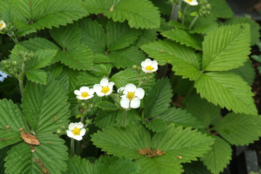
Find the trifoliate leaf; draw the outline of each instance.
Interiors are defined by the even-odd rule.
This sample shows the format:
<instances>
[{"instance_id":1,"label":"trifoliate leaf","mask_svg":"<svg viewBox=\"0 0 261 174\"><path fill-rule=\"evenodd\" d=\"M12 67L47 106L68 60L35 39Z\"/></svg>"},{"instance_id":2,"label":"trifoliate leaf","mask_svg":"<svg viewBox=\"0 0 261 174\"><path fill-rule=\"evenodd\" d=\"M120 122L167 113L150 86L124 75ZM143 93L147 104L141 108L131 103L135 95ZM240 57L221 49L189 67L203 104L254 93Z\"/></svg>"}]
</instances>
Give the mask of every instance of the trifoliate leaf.
<instances>
[{"instance_id":1,"label":"trifoliate leaf","mask_svg":"<svg viewBox=\"0 0 261 174\"><path fill-rule=\"evenodd\" d=\"M171 63L173 67L172 68L176 75L182 75L184 79L185 78L189 78L190 80L194 80L198 79L201 75L200 71L199 70L199 64L194 50L185 46L183 46L173 41L167 40L159 40L142 46L141 49L145 51L149 56L150 57L154 58L158 61L160 65L163 65L167 63Z\"/></svg>"},{"instance_id":2,"label":"trifoliate leaf","mask_svg":"<svg viewBox=\"0 0 261 174\"><path fill-rule=\"evenodd\" d=\"M234 14L232 10L227 3L226 0L220 0L218 1L214 0L210 0L207 2L211 4L211 14L215 16L215 17L224 18L229 18L233 17L233 13Z\"/></svg>"},{"instance_id":3,"label":"trifoliate leaf","mask_svg":"<svg viewBox=\"0 0 261 174\"><path fill-rule=\"evenodd\" d=\"M124 122L125 126L126 126L134 124L140 125L141 124L137 122L143 119L139 115L136 110L130 110L129 112L128 110L127 112L126 121ZM120 110L119 110L117 114L116 121L117 122L116 125L120 127L123 125L123 115L125 111L126 113L126 111Z\"/></svg>"},{"instance_id":4,"label":"trifoliate leaf","mask_svg":"<svg viewBox=\"0 0 261 174\"><path fill-rule=\"evenodd\" d=\"M154 132L158 132L156 133L163 131L167 126L167 121L162 119L160 119L154 118L156 119L148 120L149 119L143 120L143 123L146 127Z\"/></svg>"},{"instance_id":5,"label":"trifoliate leaf","mask_svg":"<svg viewBox=\"0 0 261 174\"><path fill-rule=\"evenodd\" d=\"M68 124L69 120L68 119L70 115L69 108L69 103L67 103L67 97L65 92L57 81L49 81L46 86L42 85L36 85L33 83L27 83L23 96L22 101L22 106L25 116L33 131L38 135L42 135L47 133L48 135L55 131L60 127Z\"/></svg>"},{"instance_id":6,"label":"trifoliate leaf","mask_svg":"<svg viewBox=\"0 0 261 174\"><path fill-rule=\"evenodd\" d=\"M94 124L100 128L103 128L109 126L113 126L115 124L118 111L117 111L104 110L100 111L95 119Z\"/></svg>"},{"instance_id":7,"label":"trifoliate leaf","mask_svg":"<svg viewBox=\"0 0 261 174\"><path fill-rule=\"evenodd\" d=\"M207 34L204 39L203 46L203 53L202 68L206 71L225 71L236 68L243 65L243 63L247 60L250 53L250 26L247 24L243 25L235 25L223 26L212 31Z\"/></svg>"},{"instance_id":8,"label":"trifoliate leaf","mask_svg":"<svg viewBox=\"0 0 261 174\"><path fill-rule=\"evenodd\" d=\"M218 119L219 120L222 118L220 113L221 109L219 106L215 106L214 104L210 103L206 100L205 99L201 99L199 95L192 95L187 99L186 106L186 110L194 116L196 117L203 122L206 128L210 126L212 123Z\"/></svg>"},{"instance_id":9,"label":"trifoliate leaf","mask_svg":"<svg viewBox=\"0 0 261 174\"><path fill-rule=\"evenodd\" d=\"M165 31L161 33L164 37L168 37L167 38L177 42L181 44L181 45L185 45L189 47L191 47L197 50L202 50L202 41L203 41L199 35L195 34L190 34L187 30L176 28L170 30L169 31Z\"/></svg>"},{"instance_id":10,"label":"trifoliate leaf","mask_svg":"<svg viewBox=\"0 0 261 174\"><path fill-rule=\"evenodd\" d=\"M145 104L144 115L146 118L153 118L157 116L167 110L170 105L172 94L171 85L168 79L163 79L159 81L154 85L146 96L144 100L145 100Z\"/></svg>"},{"instance_id":11,"label":"trifoliate leaf","mask_svg":"<svg viewBox=\"0 0 261 174\"><path fill-rule=\"evenodd\" d=\"M255 70L250 61L246 61L248 62L245 62L243 66L241 66L236 69L230 70L233 72L238 75L247 82L249 86L253 86L252 85L254 81L255 75Z\"/></svg>"},{"instance_id":12,"label":"trifoliate leaf","mask_svg":"<svg viewBox=\"0 0 261 174\"><path fill-rule=\"evenodd\" d=\"M110 21L111 22L108 22L106 29L106 37L107 47L107 51L119 50L127 47L131 45L138 37L141 33L140 30L130 28L127 23L118 23Z\"/></svg>"},{"instance_id":13,"label":"trifoliate leaf","mask_svg":"<svg viewBox=\"0 0 261 174\"><path fill-rule=\"evenodd\" d=\"M125 0L119 0L116 2L113 0L109 0L105 2L102 0L89 0L84 2L85 4L86 9L91 13L93 13L97 14L102 13L109 18L112 18L113 21L124 22L122 21L128 20L128 23L131 28L143 28L147 29L152 28L158 28L160 25L160 17L159 12L156 7L154 7L150 0L135 0L131 1Z\"/></svg>"},{"instance_id":14,"label":"trifoliate leaf","mask_svg":"<svg viewBox=\"0 0 261 174\"><path fill-rule=\"evenodd\" d=\"M29 128L25 120L23 115L19 109L17 105L16 105L10 100L2 99L4 100L0 100L0 114L1 112L0 121L0 147L1 149L6 146L17 143L18 142L22 140L20 136L21 132L19 130L23 129L25 131L29 131Z\"/></svg>"},{"instance_id":15,"label":"trifoliate leaf","mask_svg":"<svg viewBox=\"0 0 261 174\"><path fill-rule=\"evenodd\" d=\"M215 140L214 144L212 146L211 150L206 153L201 159L206 167L214 174L220 174L229 163L232 157L232 149L230 145L224 140L221 138L217 136L211 136L216 139Z\"/></svg>"},{"instance_id":16,"label":"trifoliate leaf","mask_svg":"<svg viewBox=\"0 0 261 174\"><path fill-rule=\"evenodd\" d=\"M197 128L203 128L204 126L203 122L198 119L197 118L193 116L185 110L183 110L180 108L170 108L155 118L159 118L165 120L168 124L172 124L173 123L178 126L190 127Z\"/></svg>"},{"instance_id":17,"label":"trifoliate leaf","mask_svg":"<svg viewBox=\"0 0 261 174\"><path fill-rule=\"evenodd\" d=\"M251 91L251 88L247 84L241 77L234 74L230 72L210 72L203 75L196 81L195 86L198 92L202 98L206 98L210 102L214 103L215 105L219 104L222 108L226 107L228 110L232 110L236 113L243 113L251 115L257 115L257 110L252 97L254 95Z\"/></svg>"},{"instance_id":18,"label":"trifoliate leaf","mask_svg":"<svg viewBox=\"0 0 261 174\"><path fill-rule=\"evenodd\" d=\"M36 83L43 84L45 85L47 81L47 75L45 71L38 69L28 69L30 70L26 70L26 75L27 79L31 81Z\"/></svg>"},{"instance_id":19,"label":"trifoliate leaf","mask_svg":"<svg viewBox=\"0 0 261 174\"><path fill-rule=\"evenodd\" d=\"M101 101L97 103L96 106L97 107L98 107L105 110L118 110L118 107L114 104L110 102L106 101Z\"/></svg>"},{"instance_id":20,"label":"trifoliate leaf","mask_svg":"<svg viewBox=\"0 0 261 174\"><path fill-rule=\"evenodd\" d=\"M94 64L93 69L89 72L97 76L104 76L108 77L110 75L112 67L114 67L110 64Z\"/></svg>"},{"instance_id":21,"label":"trifoliate leaf","mask_svg":"<svg viewBox=\"0 0 261 174\"><path fill-rule=\"evenodd\" d=\"M251 116L243 114L228 113L214 128L220 135L230 143L234 145L239 145L243 146L244 145L248 145L249 143L253 143L256 140L258 140L258 137L261 136L260 125L261 127L261 116Z\"/></svg>"}]
</instances>

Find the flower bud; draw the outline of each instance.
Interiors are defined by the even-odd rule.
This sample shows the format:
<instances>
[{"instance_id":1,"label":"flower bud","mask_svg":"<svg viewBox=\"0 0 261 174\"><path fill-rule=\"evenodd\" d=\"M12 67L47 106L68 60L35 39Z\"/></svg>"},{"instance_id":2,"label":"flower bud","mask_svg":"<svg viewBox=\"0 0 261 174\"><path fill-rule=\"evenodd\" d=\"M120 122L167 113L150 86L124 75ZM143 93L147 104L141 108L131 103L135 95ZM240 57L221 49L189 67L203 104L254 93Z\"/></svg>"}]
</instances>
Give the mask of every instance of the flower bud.
<instances>
[{"instance_id":1,"label":"flower bud","mask_svg":"<svg viewBox=\"0 0 261 174\"><path fill-rule=\"evenodd\" d=\"M92 123L92 120L90 119L86 119L86 124L88 125Z\"/></svg>"},{"instance_id":2,"label":"flower bud","mask_svg":"<svg viewBox=\"0 0 261 174\"><path fill-rule=\"evenodd\" d=\"M13 66L17 65L17 61L12 61L12 65L15 65Z\"/></svg>"},{"instance_id":3,"label":"flower bud","mask_svg":"<svg viewBox=\"0 0 261 174\"><path fill-rule=\"evenodd\" d=\"M57 129L56 133L60 135L62 134L62 130L61 129Z\"/></svg>"},{"instance_id":4,"label":"flower bud","mask_svg":"<svg viewBox=\"0 0 261 174\"><path fill-rule=\"evenodd\" d=\"M133 64L132 69L136 70L138 68L136 67L138 66L134 65Z\"/></svg>"}]
</instances>

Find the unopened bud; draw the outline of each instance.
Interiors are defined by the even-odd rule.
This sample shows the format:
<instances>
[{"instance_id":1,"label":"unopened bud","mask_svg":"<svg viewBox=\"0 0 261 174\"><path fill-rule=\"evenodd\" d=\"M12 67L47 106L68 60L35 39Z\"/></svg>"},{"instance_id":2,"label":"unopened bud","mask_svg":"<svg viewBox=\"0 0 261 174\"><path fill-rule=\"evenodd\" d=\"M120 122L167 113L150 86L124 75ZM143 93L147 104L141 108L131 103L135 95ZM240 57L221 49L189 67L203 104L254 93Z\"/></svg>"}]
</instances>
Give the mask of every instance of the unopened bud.
<instances>
[{"instance_id":1,"label":"unopened bud","mask_svg":"<svg viewBox=\"0 0 261 174\"><path fill-rule=\"evenodd\" d=\"M57 129L56 133L60 135L62 134L62 130L61 129Z\"/></svg>"},{"instance_id":2,"label":"unopened bud","mask_svg":"<svg viewBox=\"0 0 261 174\"><path fill-rule=\"evenodd\" d=\"M14 65L17 65L17 61L14 61L13 60L12 65L16 66Z\"/></svg>"},{"instance_id":3,"label":"unopened bud","mask_svg":"<svg viewBox=\"0 0 261 174\"><path fill-rule=\"evenodd\" d=\"M92 120L91 119L87 119L86 122L87 126L88 125L92 123Z\"/></svg>"},{"instance_id":4,"label":"unopened bud","mask_svg":"<svg viewBox=\"0 0 261 174\"><path fill-rule=\"evenodd\" d=\"M138 68L136 67L138 66L134 65L131 67L135 70Z\"/></svg>"},{"instance_id":5,"label":"unopened bud","mask_svg":"<svg viewBox=\"0 0 261 174\"><path fill-rule=\"evenodd\" d=\"M210 10L211 8L211 4L207 4L206 7L206 9Z\"/></svg>"}]
</instances>

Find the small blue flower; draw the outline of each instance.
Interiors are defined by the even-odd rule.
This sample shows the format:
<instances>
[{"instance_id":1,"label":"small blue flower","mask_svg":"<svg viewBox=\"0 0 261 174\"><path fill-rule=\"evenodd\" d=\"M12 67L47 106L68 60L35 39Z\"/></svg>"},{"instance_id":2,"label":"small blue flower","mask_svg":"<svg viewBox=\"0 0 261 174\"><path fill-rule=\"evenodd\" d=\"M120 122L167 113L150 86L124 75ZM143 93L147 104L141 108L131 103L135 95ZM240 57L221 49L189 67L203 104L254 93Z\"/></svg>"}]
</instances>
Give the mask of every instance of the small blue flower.
<instances>
[{"instance_id":1,"label":"small blue flower","mask_svg":"<svg viewBox=\"0 0 261 174\"><path fill-rule=\"evenodd\" d=\"M0 70L0 76L1 74L0 78L0 82L3 82L6 77L7 79L8 74L5 73Z\"/></svg>"},{"instance_id":2,"label":"small blue flower","mask_svg":"<svg viewBox=\"0 0 261 174\"><path fill-rule=\"evenodd\" d=\"M5 78L4 77L0 77L0 82L3 82Z\"/></svg>"}]
</instances>

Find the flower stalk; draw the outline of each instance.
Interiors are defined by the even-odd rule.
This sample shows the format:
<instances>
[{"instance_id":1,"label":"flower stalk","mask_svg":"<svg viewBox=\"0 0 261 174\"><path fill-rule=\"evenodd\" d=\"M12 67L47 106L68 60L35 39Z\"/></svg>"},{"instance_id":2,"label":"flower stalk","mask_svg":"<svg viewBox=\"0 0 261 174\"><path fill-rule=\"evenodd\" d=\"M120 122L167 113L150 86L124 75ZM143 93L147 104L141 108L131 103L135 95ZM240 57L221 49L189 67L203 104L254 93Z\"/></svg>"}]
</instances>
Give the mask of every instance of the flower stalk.
<instances>
[{"instance_id":1,"label":"flower stalk","mask_svg":"<svg viewBox=\"0 0 261 174\"><path fill-rule=\"evenodd\" d=\"M75 139L71 138L71 150L70 148L71 152L71 155L74 156L75 155L74 148L74 140Z\"/></svg>"}]
</instances>

